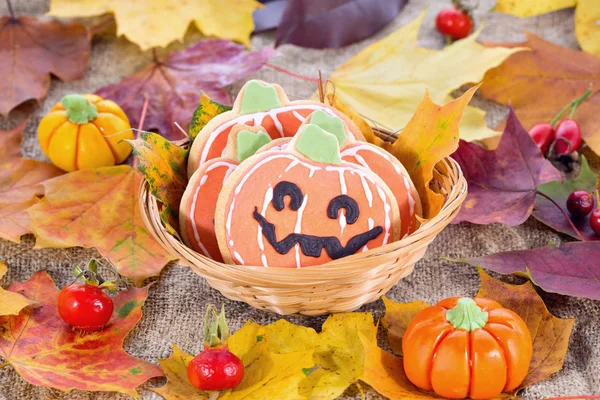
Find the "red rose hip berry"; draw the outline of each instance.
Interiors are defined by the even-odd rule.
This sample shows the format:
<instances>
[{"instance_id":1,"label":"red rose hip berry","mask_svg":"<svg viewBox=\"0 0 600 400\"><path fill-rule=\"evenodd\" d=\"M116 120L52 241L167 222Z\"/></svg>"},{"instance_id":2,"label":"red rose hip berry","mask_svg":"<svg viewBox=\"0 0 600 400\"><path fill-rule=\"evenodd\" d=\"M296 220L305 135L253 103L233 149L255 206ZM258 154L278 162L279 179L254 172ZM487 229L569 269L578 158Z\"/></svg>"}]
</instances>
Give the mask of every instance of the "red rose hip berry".
<instances>
[{"instance_id":1,"label":"red rose hip berry","mask_svg":"<svg viewBox=\"0 0 600 400\"><path fill-rule=\"evenodd\" d=\"M204 322L204 351L193 358L187 366L187 374L190 384L198 389L203 390L217 391L231 389L239 385L244 377L244 366L241 360L235 355L228 350L227 339L229 332L225 316L224 307L218 314L215 305L208 305Z\"/></svg>"},{"instance_id":2,"label":"red rose hip berry","mask_svg":"<svg viewBox=\"0 0 600 400\"><path fill-rule=\"evenodd\" d=\"M595 235L600 237L600 209L595 209L590 216L590 221L589 221L591 229L592 229L595 234Z\"/></svg>"},{"instance_id":3,"label":"red rose hip berry","mask_svg":"<svg viewBox=\"0 0 600 400\"><path fill-rule=\"evenodd\" d=\"M529 130L529 134L540 149L543 155L546 155L552 142L554 138L555 132L553 128L550 124L546 123L538 123Z\"/></svg>"},{"instance_id":4,"label":"red rose hip berry","mask_svg":"<svg viewBox=\"0 0 600 400\"><path fill-rule=\"evenodd\" d=\"M565 155L578 150L581 146L582 140L581 130L579 124L575 121L571 119L567 119L560 122L556 129L554 138L555 142L554 148L557 155Z\"/></svg>"},{"instance_id":5,"label":"red rose hip berry","mask_svg":"<svg viewBox=\"0 0 600 400\"><path fill-rule=\"evenodd\" d=\"M456 40L465 38L469 35L473 27L472 21L469 15L463 11L455 8L443 8L438 14L436 18L436 27L439 32Z\"/></svg>"},{"instance_id":6,"label":"red rose hip berry","mask_svg":"<svg viewBox=\"0 0 600 400\"><path fill-rule=\"evenodd\" d=\"M571 193L568 198L566 205L568 210L573 216L578 217L583 217L589 214L593 210L594 206L594 200L592 195L586 191L582 190L578 190Z\"/></svg>"},{"instance_id":7,"label":"red rose hip berry","mask_svg":"<svg viewBox=\"0 0 600 400\"><path fill-rule=\"evenodd\" d=\"M76 282L63 288L58 297L58 312L61 318L68 324L78 329L85 331L95 331L99 330L108 323L113 313L114 305L112 299L97 286L79 282Z\"/></svg>"},{"instance_id":8,"label":"red rose hip berry","mask_svg":"<svg viewBox=\"0 0 600 400\"><path fill-rule=\"evenodd\" d=\"M211 348L206 345L204 351L199 354L190 361L187 368L187 373L190 383L195 387L202 390L222 390L231 389L239 385L243 378L244 374L244 366L240 359L228 350L227 346L220 348Z\"/></svg>"}]
</instances>

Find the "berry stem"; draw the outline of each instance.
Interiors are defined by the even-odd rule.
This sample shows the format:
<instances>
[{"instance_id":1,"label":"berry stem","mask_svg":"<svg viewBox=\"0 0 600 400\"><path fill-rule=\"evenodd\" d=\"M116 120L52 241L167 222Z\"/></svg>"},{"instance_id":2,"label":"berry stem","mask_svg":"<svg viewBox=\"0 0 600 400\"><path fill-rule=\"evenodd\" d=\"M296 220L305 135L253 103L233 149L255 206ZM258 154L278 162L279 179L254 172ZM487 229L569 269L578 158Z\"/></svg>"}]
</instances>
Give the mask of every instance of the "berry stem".
<instances>
[{"instance_id":1,"label":"berry stem","mask_svg":"<svg viewBox=\"0 0 600 400\"><path fill-rule=\"evenodd\" d=\"M559 111L550 122L550 126L554 126L559 119L560 119L563 114L571 108L573 108L570 114L570 118L572 119L576 108L582 102L590 95L592 91L591 88L578 98L574 100L569 103Z\"/></svg>"},{"instance_id":2,"label":"berry stem","mask_svg":"<svg viewBox=\"0 0 600 400\"><path fill-rule=\"evenodd\" d=\"M296 78L318 83L319 79L317 78L307 77L284 68L267 62L265 65L266 66L272 69L283 73Z\"/></svg>"},{"instance_id":3,"label":"berry stem","mask_svg":"<svg viewBox=\"0 0 600 400\"><path fill-rule=\"evenodd\" d=\"M536 194L541 196L545 198L555 205L561 212L563 214L570 225L582 242L586 241L583 237L581 233L574 224L568 215L561 206L552 199L552 198L545 194L539 191L536 191Z\"/></svg>"}]
</instances>

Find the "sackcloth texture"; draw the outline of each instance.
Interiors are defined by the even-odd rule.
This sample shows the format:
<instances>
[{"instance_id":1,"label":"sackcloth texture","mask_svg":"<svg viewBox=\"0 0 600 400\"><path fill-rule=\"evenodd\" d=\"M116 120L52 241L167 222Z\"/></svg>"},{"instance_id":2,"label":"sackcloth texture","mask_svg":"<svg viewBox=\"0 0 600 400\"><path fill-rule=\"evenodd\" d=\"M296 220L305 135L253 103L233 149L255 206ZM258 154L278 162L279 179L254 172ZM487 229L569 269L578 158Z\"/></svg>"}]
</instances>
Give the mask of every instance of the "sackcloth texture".
<instances>
[{"instance_id":1,"label":"sackcloth texture","mask_svg":"<svg viewBox=\"0 0 600 400\"><path fill-rule=\"evenodd\" d=\"M202 320L205 307L208 303L225 304L232 331L238 330L248 318L264 325L276 321L280 316L255 309L243 303L227 300L187 267L173 263L165 268L151 289L143 310L144 316L125 341L125 349L129 354L153 362L170 356L173 342L189 354L200 352L202 344ZM544 246L550 241L560 244L567 239L530 218L525 224L515 227L498 224L481 226L464 223L447 227L430 246L424 259L418 262L413 273L399 282L387 295L395 301L406 302L421 299L433 303L450 296L474 296L480 286L476 268L440 260L439 257L473 257L501 251L524 249ZM519 393L526 400L579 394L600 395L600 302L552 294L541 293L550 311L556 316L577 318L563 369L543 382L534 385ZM67 83L53 79L46 99L39 105L32 102L11 113L9 118L0 118L0 129L12 128L22 120L27 112L34 112L26 127L22 148L23 156L44 159L36 139L36 129L43 115L65 94L93 92L141 69L151 62L151 52L141 52L138 47L122 37L116 39L114 24L105 31L95 36L87 70L82 80ZM364 41L341 49L316 50L287 45L279 47L279 56L271 62L307 76L315 76L319 68L325 77L360 50L418 17L423 10L428 9L419 36L419 44L424 47L441 49L445 41L435 29L435 14L451 2L444 0L411 0L395 20L374 36ZM579 48L575 38L573 8L527 19L521 19L508 15L489 12L495 0L483 0L475 13L476 24L485 24L480 37L482 41L517 42L526 40L524 32L530 31L553 43L572 48ZM0 259L6 258L9 271L1 283L5 288L9 283L26 280L34 272L46 269L60 288L72 280L72 265L100 255L93 249L33 249L35 239L29 234L18 244L0 240ZM70 394L28 384L9 366L0 370L0 399L15 400L70 399L85 400L127 399L131 396L112 393L74 391ZM250 77L278 83L289 93L291 99L309 97L317 85L266 68ZM49 0L12 1L16 14L41 16L49 10ZM507 114L506 108L477 97L471 103L488 111L488 124L495 127ZM138 390L143 400L162 398L146 388L161 386L165 378L156 378L141 386ZM319 329L326 317L284 317L289 321ZM252 47L257 48L274 45L274 31L252 36ZM357 310L372 312L377 319L385 312L380 299ZM192 43L202 36L191 27L185 43ZM351 386L342 398L359 399L360 393ZM164 56L170 50L183 48L183 44L174 44L166 50L159 50L159 56ZM383 398L368 387L366 394L368 399ZM0 15L9 14L5 3L0 1ZM230 89L234 96L244 82L239 82ZM506 281L523 282L520 278L504 277ZM86 19L85 24L95 24L94 19Z\"/></svg>"}]
</instances>

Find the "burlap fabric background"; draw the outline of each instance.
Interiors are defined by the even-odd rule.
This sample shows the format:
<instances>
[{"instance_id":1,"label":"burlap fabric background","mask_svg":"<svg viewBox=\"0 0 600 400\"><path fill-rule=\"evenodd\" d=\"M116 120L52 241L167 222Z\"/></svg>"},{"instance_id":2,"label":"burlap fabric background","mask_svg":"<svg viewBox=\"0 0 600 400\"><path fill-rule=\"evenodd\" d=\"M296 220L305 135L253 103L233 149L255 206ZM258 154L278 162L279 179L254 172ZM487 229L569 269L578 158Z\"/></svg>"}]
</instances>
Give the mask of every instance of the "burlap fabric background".
<instances>
[{"instance_id":1,"label":"burlap fabric background","mask_svg":"<svg viewBox=\"0 0 600 400\"><path fill-rule=\"evenodd\" d=\"M264 324L276 321L279 316L259 311L243 303L228 301L188 268L180 265L167 266L151 289L144 310L144 317L126 340L125 348L130 354L153 362L170 355L172 342L191 354L201 351L203 310L207 303L225 304L232 330L239 329L248 318ZM475 268L437 260L440 256L465 257L482 255L500 251L522 249L544 246L551 240L560 243L565 239L531 219L523 225L513 228L498 224L483 226L464 224L450 226L434 241L424 259L418 263L413 274L403 280L388 293L389 297L400 302L422 299L431 303L450 296L474 296L480 285ZM600 302L567 297L553 294L542 294L550 311L557 316L577 318L564 368L546 381L530 387L521 393L524 398L531 399L580 394L600 394ZM24 110L34 110L33 116L27 125L23 145L23 156L43 158L36 139L36 128L41 118L64 94L92 92L139 70L150 62L151 55L122 38L115 38L114 26L94 39L88 68L83 80L69 83L53 80L47 98L41 105L29 104ZM309 50L287 45L280 48L280 56L272 62L305 75L314 76L319 67L325 76L358 51L415 18L429 5L426 18L420 32L420 45L440 49L444 41L434 29L434 18L440 8L448 5L450 1L432 1L411 0L397 19L373 38L347 48L334 50ZM60 287L71 280L71 265L99 255L93 250L76 248L33 250L34 238L27 235L19 245L0 240L0 259L6 258L10 273L0 282L4 287L12 282L25 280L36 271L46 269ZM566 10L526 20L500 14L486 13L493 4L493 0L482 1L476 16L478 25L485 19L485 27L480 39L491 41L523 41L523 31L528 30L560 45L578 48L573 32L573 10ZM10 366L0 370L0 398L14 400L59 399L126 399L130 397L111 393L90 393L75 391L68 395L58 391L29 385L18 376ZM255 76L282 84L292 98L308 96L316 86L265 68ZM48 10L48 0L13 1L17 14L42 15ZM477 98L475 104L489 111L488 122L493 126L506 116L506 109ZM25 116L23 111L15 111L6 119L0 118L0 129L12 128ZM255 48L273 45L274 33L264 33L253 37L252 44ZM319 329L325 318L291 317L289 321ZM164 379L155 379L140 388L142 399L157 399L161 398L145 388L164 384ZM384 309L382 302L378 301L360 308L380 318ZM355 390L349 389L345 398L359 398ZM368 399L381 398L373 390L367 390ZM188 43L198 38L198 33L190 33L186 39ZM0 14L7 14L5 3L0 1Z\"/></svg>"}]
</instances>

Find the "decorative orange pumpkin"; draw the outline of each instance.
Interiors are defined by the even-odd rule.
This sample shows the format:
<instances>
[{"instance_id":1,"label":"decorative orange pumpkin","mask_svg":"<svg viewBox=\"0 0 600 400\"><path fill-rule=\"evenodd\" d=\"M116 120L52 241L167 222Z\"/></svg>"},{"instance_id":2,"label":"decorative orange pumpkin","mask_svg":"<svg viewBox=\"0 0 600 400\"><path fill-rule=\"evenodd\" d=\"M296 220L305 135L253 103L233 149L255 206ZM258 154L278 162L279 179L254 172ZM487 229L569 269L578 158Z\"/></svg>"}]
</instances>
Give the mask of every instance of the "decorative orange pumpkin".
<instances>
[{"instance_id":1,"label":"decorative orange pumpkin","mask_svg":"<svg viewBox=\"0 0 600 400\"><path fill-rule=\"evenodd\" d=\"M74 94L63 97L41 121L38 130L38 140L42 150L55 166L69 172L81 169L116 165L125 161L131 153L132 149L130 145L122 140L134 138L128 118L119 106L111 100L104 100L100 97L92 94L78 95Z\"/></svg>"},{"instance_id":2,"label":"decorative orange pumpkin","mask_svg":"<svg viewBox=\"0 0 600 400\"><path fill-rule=\"evenodd\" d=\"M398 239L400 231L400 215L394 195L384 181L372 172L355 164L341 161L338 138L317 125L308 124L303 126L285 150L271 150L257 153L238 166L225 183L219 197L215 214L215 230L221 252L226 263L296 268L322 264L332 260L382 246Z\"/></svg>"},{"instance_id":3,"label":"decorative orange pumpkin","mask_svg":"<svg viewBox=\"0 0 600 400\"><path fill-rule=\"evenodd\" d=\"M444 299L437 304L421 311L410 323L403 338L404 368L407 376L413 384L424 390L433 391L443 397L458 399L469 397L473 399L487 399L495 397L504 391L511 391L519 386L527 374L532 355L532 341L530 333L524 321L514 312L502 307L499 303L487 298L456 298Z\"/></svg>"}]
</instances>

